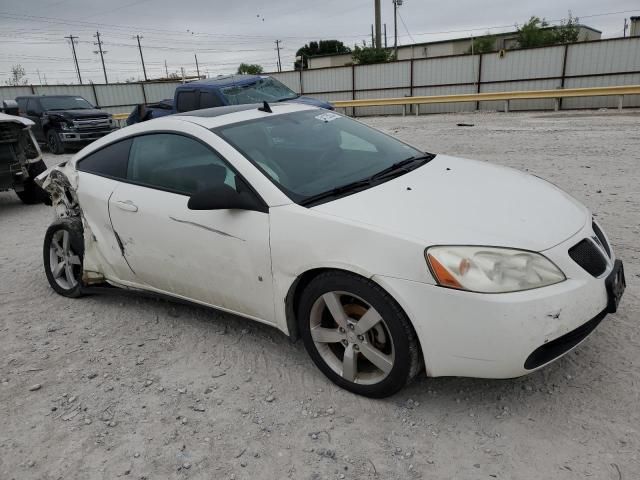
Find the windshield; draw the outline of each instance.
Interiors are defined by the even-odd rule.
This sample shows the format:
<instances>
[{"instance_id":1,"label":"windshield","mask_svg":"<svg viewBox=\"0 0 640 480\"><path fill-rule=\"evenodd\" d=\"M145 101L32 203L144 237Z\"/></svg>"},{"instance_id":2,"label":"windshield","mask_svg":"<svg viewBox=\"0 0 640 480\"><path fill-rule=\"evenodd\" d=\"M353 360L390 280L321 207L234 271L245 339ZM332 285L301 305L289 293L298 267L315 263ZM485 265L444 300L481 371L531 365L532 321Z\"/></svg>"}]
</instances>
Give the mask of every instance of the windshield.
<instances>
[{"instance_id":1,"label":"windshield","mask_svg":"<svg viewBox=\"0 0 640 480\"><path fill-rule=\"evenodd\" d=\"M416 158L424 158L425 154L389 136L342 115L315 109L252 120L213 129L247 157L293 200L302 204L317 197L360 181L359 190L373 186L375 182L362 182L393 168L397 163Z\"/></svg>"},{"instance_id":2,"label":"windshield","mask_svg":"<svg viewBox=\"0 0 640 480\"><path fill-rule=\"evenodd\" d=\"M87 100L81 97L76 97L71 96L67 97L40 97L41 104L44 110L67 110L90 109L95 108Z\"/></svg>"},{"instance_id":3,"label":"windshield","mask_svg":"<svg viewBox=\"0 0 640 480\"><path fill-rule=\"evenodd\" d=\"M259 79L253 83L222 88L221 91L224 96L230 105L258 103L265 101L270 102L274 102L296 98L298 95L280 82L270 77L265 77Z\"/></svg>"}]
</instances>

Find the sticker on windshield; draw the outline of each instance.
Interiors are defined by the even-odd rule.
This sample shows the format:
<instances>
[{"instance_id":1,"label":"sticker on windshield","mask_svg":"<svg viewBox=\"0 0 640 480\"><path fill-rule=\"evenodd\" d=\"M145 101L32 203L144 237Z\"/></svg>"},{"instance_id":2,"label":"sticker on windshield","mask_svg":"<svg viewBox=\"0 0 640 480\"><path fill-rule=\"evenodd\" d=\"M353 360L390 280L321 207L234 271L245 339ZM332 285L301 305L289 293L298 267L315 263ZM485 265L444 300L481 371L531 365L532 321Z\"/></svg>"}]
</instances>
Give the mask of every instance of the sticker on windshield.
<instances>
[{"instance_id":1,"label":"sticker on windshield","mask_svg":"<svg viewBox=\"0 0 640 480\"><path fill-rule=\"evenodd\" d=\"M324 113L314 117L317 119L325 122L329 122L337 119L341 117L340 115L334 113L328 112L329 113Z\"/></svg>"}]
</instances>

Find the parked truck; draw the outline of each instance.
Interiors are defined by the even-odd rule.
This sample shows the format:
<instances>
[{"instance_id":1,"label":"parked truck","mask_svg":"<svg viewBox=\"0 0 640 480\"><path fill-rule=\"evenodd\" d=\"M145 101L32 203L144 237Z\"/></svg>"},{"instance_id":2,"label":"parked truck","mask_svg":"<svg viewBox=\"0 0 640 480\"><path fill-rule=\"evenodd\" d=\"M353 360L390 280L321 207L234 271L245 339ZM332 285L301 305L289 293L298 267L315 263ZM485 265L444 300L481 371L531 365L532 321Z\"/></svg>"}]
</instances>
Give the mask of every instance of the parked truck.
<instances>
[{"instance_id":1,"label":"parked truck","mask_svg":"<svg viewBox=\"0 0 640 480\"><path fill-rule=\"evenodd\" d=\"M138 105L126 120L128 125L176 113L230 105L249 104L266 102L290 102L308 104L331 110L335 109L330 103L297 94L279 81L272 77L263 75L230 75L190 82L177 87L173 99L167 99L154 103Z\"/></svg>"},{"instance_id":2,"label":"parked truck","mask_svg":"<svg viewBox=\"0 0 640 480\"><path fill-rule=\"evenodd\" d=\"M20 117L31 119L34 123L32 130L37 141L41 144L46 144L50 151L55 154L63 154L68 147L82 147L118 128L110 113L98 109L81 96L71 95L33 96L16 97Z\"/></svg>"}]
</instances>

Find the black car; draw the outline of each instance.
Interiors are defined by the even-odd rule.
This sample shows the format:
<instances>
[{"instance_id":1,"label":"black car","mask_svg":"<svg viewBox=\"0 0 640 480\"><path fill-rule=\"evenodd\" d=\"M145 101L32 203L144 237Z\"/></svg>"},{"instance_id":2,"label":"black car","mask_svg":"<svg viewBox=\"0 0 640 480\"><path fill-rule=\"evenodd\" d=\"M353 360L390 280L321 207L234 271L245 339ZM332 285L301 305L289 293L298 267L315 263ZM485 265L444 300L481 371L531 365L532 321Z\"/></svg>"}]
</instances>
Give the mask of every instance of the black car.
<instances>
[{"instance_id":1,"label":"black car","mask_svg":"<svg viewBox=\"0 0 640 480\"><path fill-rule=\"evenodd\" d=\"M56 95L54 96L24 96L16 98L19 110L19 115L31 119L34 123L33 132L38 142L42 144L46 143L50 151L55 154L63 154L66 147L76 146L81 147L109 133L117 128L111 114L98 109L82 97L74 95Z\"/></svg>"}]
</instances>

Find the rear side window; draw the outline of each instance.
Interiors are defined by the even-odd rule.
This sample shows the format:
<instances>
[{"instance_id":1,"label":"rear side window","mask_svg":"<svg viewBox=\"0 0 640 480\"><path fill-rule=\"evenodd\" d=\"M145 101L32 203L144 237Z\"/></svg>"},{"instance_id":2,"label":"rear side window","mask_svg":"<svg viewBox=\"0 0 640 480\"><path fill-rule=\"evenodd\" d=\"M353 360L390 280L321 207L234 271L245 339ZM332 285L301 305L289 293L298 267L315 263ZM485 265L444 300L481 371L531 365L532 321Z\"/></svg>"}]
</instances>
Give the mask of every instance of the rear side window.
<instances>
[{"instance_id":1,"label":"rear side window","mask_svg":"<svg viewBox=\"0 0 640 480\"><path fill-rule=\"evenodd\" d=\"M197 109L197 93L194 89L189 91L182 91L178 93L176 103L176 108L177 112L181 112L192 111Z\"/></svg>"},{"instance_id":2,"label":"rear side window","mask_svg":"<svg viewBox=\"0 0 640 480\"><path fill-rule=\"evenodd\" d=\"M200 108L202 109L209 108L218 107L223 105L218 96L214 93L210 91L206 91L202 90L200 93Z\"/></svg>"},{"instance_id":3,"label":"rear side window","mask_svg":"<svg viewBox=\"0 0 640 480\"><path fill-rule=\"evenodd\" d=\"M107 146L89 155L77 163L77 169L81 171L117 179L126 179L129 154L132 143L132 139L128 139Z\"/></svg>"},{"instance_id":4,"label":"rear side window","mask_svg":"<svg viewBox=\"0 0 640 480\"><path fill-rule=\"evenodd\" d=\"M30 98L27 103L26 107L26 111L29 112L37 114L41 113L40 110L37 100Z\"/></svg>"},{"instance_id":5,"label":"rear side window","mask_svg":"<svg viewBox=\"0 0 640 480\"><path fill-rule=\"evenodd\" d=\"M220 186L225 183L236 189L235 174L227 165L225 161L210 149L198 141L181 135L173 134L159 133L139 136L135 138L131 150L128 168L127 179L134 183L149 187L187 195L191 195L201 190Z\"/></svg>"},{"instance_id":6,"label":"rear side window","mask_svg":"<svg viewBox=\"0 0 640 480\"><path fill-rule=\"evenodd\" d=\"M26 113L27 98L17 98L16 100L18 105L18 110L19 108L20 113Z\"/></svg>"}]
</instances>

